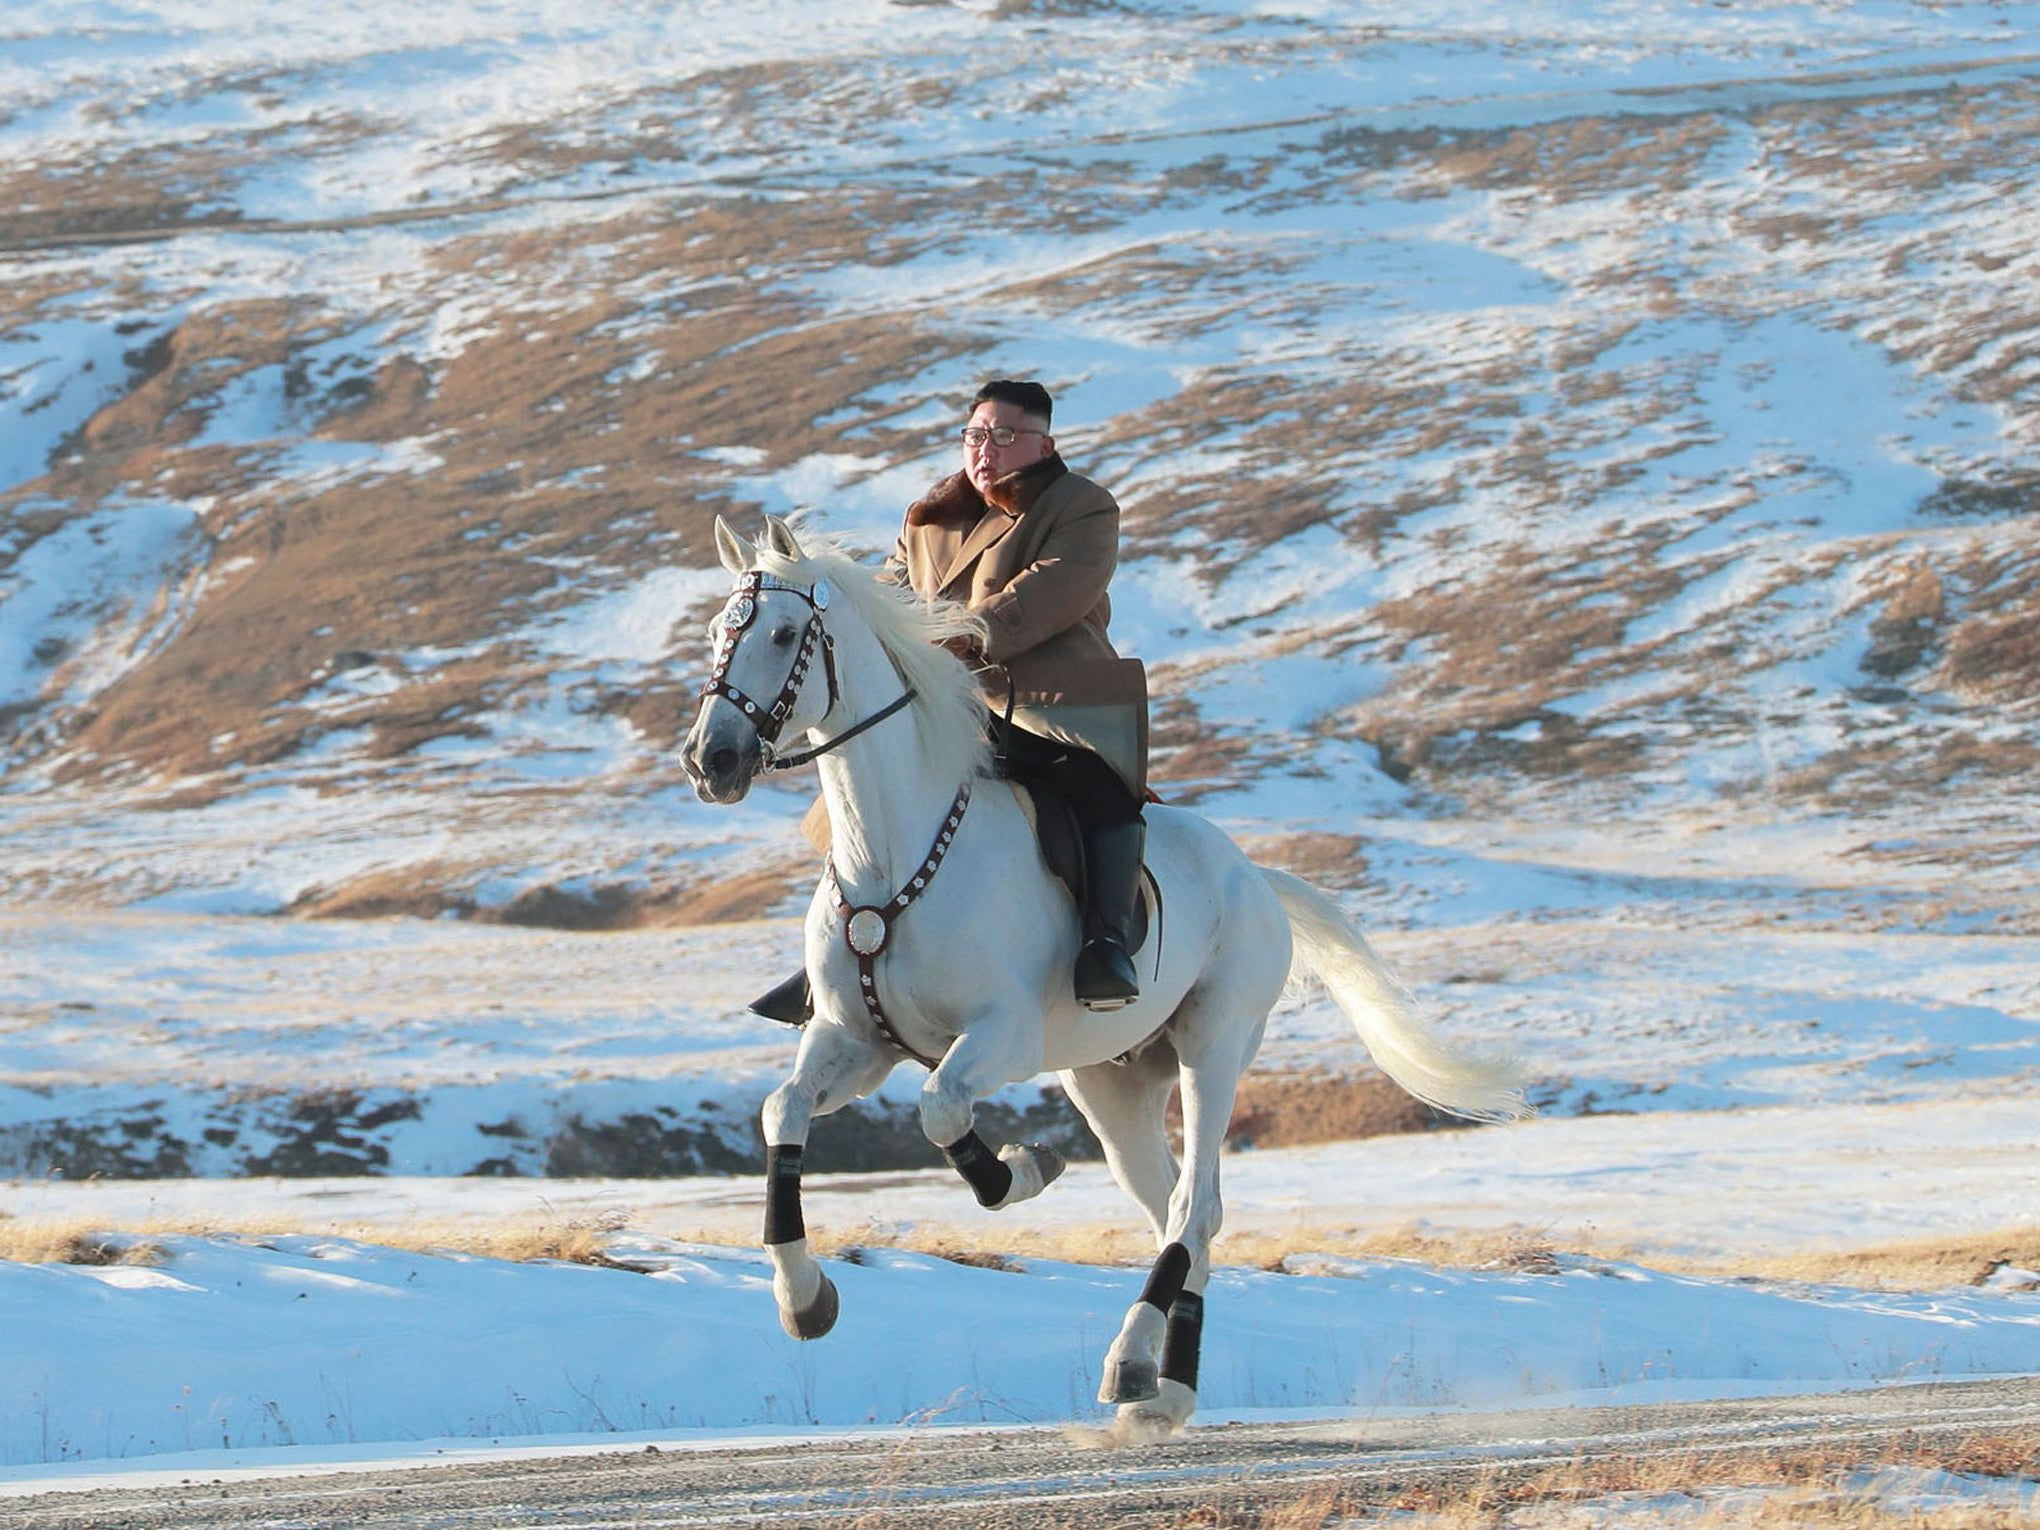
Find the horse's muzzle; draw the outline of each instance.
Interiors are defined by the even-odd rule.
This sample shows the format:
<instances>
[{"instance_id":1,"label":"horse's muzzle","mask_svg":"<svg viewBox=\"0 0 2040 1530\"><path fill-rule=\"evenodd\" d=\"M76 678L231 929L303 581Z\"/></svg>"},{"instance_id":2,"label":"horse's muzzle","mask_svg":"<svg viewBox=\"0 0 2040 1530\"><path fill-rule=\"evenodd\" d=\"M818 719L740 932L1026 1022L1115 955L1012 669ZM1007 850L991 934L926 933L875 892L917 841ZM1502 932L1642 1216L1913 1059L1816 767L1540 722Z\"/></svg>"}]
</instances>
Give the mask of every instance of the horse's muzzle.
<instances>
[{"instance_id":1,"label":"horse's muzzle","mask_svg":"<svg viewBox=\"0 0 2040 1530\"><path fill-rule=\"evenodd\" d=\"M712 715L725 705L712 700L703 710L689 734L682 751L682 764L701 801L726 805L742 800L763 764L762 742L747 721L730 717L716 718Z\"/></svg>"}]
</instances>

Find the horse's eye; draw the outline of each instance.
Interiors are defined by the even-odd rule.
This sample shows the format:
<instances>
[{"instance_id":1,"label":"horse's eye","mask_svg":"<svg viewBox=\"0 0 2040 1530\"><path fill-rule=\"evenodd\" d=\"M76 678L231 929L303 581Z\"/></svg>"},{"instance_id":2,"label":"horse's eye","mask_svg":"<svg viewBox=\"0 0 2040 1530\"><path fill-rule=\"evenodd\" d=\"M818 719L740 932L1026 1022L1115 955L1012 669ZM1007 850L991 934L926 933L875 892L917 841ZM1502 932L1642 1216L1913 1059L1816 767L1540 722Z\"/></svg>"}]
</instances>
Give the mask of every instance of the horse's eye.
<instances>
[{"instance_id":1,"label":"horse's eye","mask_svg":"<svg viewBox=\"0 0 2040 1530\"><path fill-rule=\"evenodd\" d=\"M771 640L775 647L784 648L792 646L796 640L797 636L795 629L790 625L780 625L773 628Z\"/></svg>"}]
</instances>

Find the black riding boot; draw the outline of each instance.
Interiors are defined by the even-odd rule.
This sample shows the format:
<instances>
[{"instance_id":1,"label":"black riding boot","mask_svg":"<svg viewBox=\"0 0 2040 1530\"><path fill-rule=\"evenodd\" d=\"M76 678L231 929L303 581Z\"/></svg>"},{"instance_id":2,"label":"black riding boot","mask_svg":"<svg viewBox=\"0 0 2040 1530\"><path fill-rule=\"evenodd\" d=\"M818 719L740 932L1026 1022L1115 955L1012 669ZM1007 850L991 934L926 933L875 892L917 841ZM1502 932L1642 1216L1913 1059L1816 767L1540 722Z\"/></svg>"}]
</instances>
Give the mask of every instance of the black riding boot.
<instances>
[{"instance_id":1,"label":"black riding boot","mask_svg":"<svg viewBox=\"0 0 2040 1530\"><path fill-rule=\"evenodd\" d=\"M1130 821L1097 829L1088 838L1084 943L1074 966L1074 993L1079 1002L1093 1011L1112 1011L1137 999L1139 991L1130 935L1134 919L1144 847L1145 824L1136 817Z\"/></svg>"},{"instance_id":2,"label":"black riding boot","mask_svg":"<svg viewBox=\"0 0 2040 1530\"><path fill-rule=\"evenodd\" d=\"M797 1026L804 1026L813 1016L812 995L805 966L793 975L746 1005L749 1011L764 1017Z\"/></svg>"}]
</instances>

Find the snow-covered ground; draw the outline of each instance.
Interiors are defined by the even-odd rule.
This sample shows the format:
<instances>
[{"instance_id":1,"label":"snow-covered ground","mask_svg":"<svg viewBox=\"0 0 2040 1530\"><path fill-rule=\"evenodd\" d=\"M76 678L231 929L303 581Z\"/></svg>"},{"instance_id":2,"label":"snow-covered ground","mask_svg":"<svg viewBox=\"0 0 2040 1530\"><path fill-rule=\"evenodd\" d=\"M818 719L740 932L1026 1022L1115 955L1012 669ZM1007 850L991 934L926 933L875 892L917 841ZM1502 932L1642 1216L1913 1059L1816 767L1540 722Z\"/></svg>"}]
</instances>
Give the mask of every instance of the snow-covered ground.
<instances>
[{"instance_id":1,"label":"snow-covered ground","mask_svg":"<svg viewBox=\"0 0 2040 1530\"><path fill-rule=\"evenodd\" d=\"M1079 1163L1041 1198L993 1219L946 1172L811 1177L809 1223L876 1239L829 1262L845 1303L837 1332L805 1346L779 1332L766 1260L751 1246L762 1193L755 1178L650 1182L382 1179L16 1184L3 1201L13 1216L96 1227L209 1225L289 1231L159 1236L161 1263L93 1266L0 1264L0 1309L11 1378L0 1421L1 1479L17 1485L86 1482L109 1461L173 1452L186 1468L449 1458L547 1440L696 1438L702 1430L1095 1419L1097 1364L1144 1272L1040 1258L1029 1247L1072 1229L1134 1225L1102 1166ZM1926 1235L1978 1237L2030 1219L2040 1128L2030 1097L1921 1104L1594 1116L1230 1157L1226 1191L1233 1230L1292 1248L1279 1271L1223 1263L1213 1282L1202 1390L1204 1419L1310 1415L1360 1420L1390 1410L1746 1395L2040 1370L2040 1273L2008 1265L1975 1286L1911 1294L1669 1273L1655 1265L1873 1247ZM1621 1259L1570 1255L1475 1271L1313 1253L1313 1236L1407 1229L1439 1237L1517 1228L1538 1245L1636 1249ZM525 1263L379 1246L377 1227L417 1240L520 1225L616 1227L608 1252L628 1269ZM995 1269L884 1247L905 1234L939 1241L959 1231L1009 1252Z\"/></svg>"},{"instance_id":2,"label":"snow-covered ground","mask_svg":"<svg viewBox=\"0 0 2040 1530\"><path fill-rule=\"evenodd\" d=\"M335 1448L381 1441L386 1456L434 1455L448 1438L528 1442L532 1436L661 1435L780 1427L1059 1421L1094 1418L1099 1357L1143 1279L1140 1271L1022 1259L1017 1270L976 1269L920 1254L878 1250L829 1266L843 1296L843 1320L828 1339L804 1345L778 1332L764 1255L714 1246L625 1239L615 1251L643 1272L402 1253L339 1238L294 1236L167 1240L168 1262L153 1268L0 1267L0 1295L9 1324L8 1478L48 1483L104 1469L105 1458L297 1445L308 1458L345 1459ZM1213 1276L1200 1387L1206 1419L1308 1415L1363 1419L1379 1410L1753 1395L2040 1370L2040 1319L2033 1296L1985 1289L1914 1296L1692 1280L1629 1264L1563 1257L1546 1273L1466 1272L1301 1254L1282 1272L1227 1267ZM56 1472L49 1463L85 1458L85 1472Z\"/></svg>"},{"instance_id":3,"label":"snow-covered ground","mask_svg":"<svg viewBox=\"0 0 2040 1530\"><path fill-rule=\"evenodd\" d=\"M984 1268L876 1246L830 1262L845 1314L835 1334L805 1346L779 1332L764 1257L752 1249L638 1232L611 1241L620 1270L412 1252L319 1232L163 1237L159 1265L0 1266L10 1385L0 1436L13 1484L84 1481L111 1459L175 1452L191 1468L364 1458L445 1459L534 1437L685 1438L720 1429L1093 1419L1098 1360L1143 1272L1030 1257L1029 1230L1097 1218L1127 1220L1101 1170L1080 1165L1043 1200L1011 1214L1008 1268ZM1423 1221L1429 1229L1537 1224L1563 1244L1569 1227L1716 1252L1820 1244L1842 1247L1919 1230L1921 1199L1947 1198L1946 1228L1988 1228L2023 1209L2033 1160L2030 1112L1913 1107L1869 1112L1856 1130L1835 1133L1832 1112L1663 1117L1639 1133L1613 1117L1235 1157L1228 1188L1246 1230L1294 1230L1296 1250L1277 1271L1227 1265L1214 1278L1202 1381L1203 1419L1307 1415L1354 1419L1412 1409L1749 1395L2040 1370L2040 1276L2009 1267L1981 1286L1913 1295L1666 1274L1644 1262L1559 1255L1549 1266L1468 1271L1310 1253L1309 1227ZM21 1209L116 1225L210 1213L258 1226L458 1224L465 1217L625 1220L634 1228L720 1228L756 1214L756 1182L611 1184L392 1180L89 1186L16 1192ZM941 1224L964 1219L961 1188L932 1174L813 1181L813 1219Z\"/></svg>"}]
</instances>

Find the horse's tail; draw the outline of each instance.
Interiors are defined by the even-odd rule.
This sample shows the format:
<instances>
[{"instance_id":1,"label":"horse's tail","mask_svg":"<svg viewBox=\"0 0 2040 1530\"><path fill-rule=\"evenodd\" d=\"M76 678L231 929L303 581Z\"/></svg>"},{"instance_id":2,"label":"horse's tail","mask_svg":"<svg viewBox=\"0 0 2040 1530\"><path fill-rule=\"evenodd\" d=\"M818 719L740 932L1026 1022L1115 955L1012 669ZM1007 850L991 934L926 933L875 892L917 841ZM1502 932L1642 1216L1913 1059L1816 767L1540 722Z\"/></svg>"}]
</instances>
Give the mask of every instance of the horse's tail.
<instances>
[{"instance_id":1,"label":"horse's tail","mask_svg":"<svg viewBox=\"0 0 2040 1530\"><path fill-rule=\"evenodd\" d=\"M1452 1114L1484 1122L1521 1119L1536 1113L1524 1097L1524 1074L1514 1058L1460 1054L1446 1047L1414 1013L1407 990L1372 950L1365 938L1337 902L1303 880L1280 870L1259 867L1290 920L1294 941L1293 978L1318 977L1353 1026L1377 1065L1395 1082L1421 1101Z\"/></svg>"}]
</instances>

